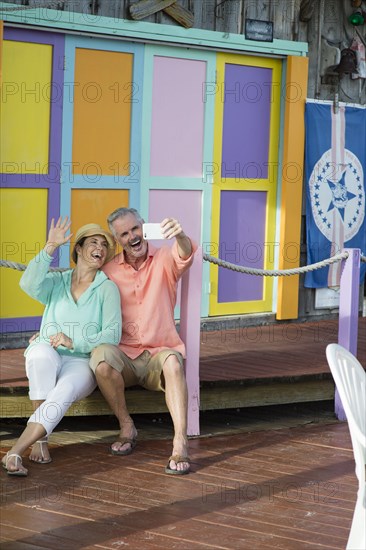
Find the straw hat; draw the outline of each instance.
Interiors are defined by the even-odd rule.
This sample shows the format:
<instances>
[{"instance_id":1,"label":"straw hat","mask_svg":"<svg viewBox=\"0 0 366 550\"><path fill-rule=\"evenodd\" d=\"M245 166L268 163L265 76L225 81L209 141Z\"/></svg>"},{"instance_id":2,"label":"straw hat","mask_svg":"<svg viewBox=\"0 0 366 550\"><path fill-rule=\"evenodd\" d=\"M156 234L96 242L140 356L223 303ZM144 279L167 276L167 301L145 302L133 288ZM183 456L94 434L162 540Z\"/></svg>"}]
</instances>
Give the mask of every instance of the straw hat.
<instances>
[{"instance_id":1,"label":"straw hat","mask_svg":"<svg viewBox=\"0 0 366 550\"><path fill-rule=\"evenodd\" d=\"M112 259L115 253L115 241L112 235L101 227L100 225L94 223L90 223L80 227L76 233L75 238L75 242L74 247L72 251L72 258L75 264L77 259L76 245L84 238L96 235L104 236L108 244L108 248L107 255L105 263L106 263Z\"/></svg>"}]
</instances>

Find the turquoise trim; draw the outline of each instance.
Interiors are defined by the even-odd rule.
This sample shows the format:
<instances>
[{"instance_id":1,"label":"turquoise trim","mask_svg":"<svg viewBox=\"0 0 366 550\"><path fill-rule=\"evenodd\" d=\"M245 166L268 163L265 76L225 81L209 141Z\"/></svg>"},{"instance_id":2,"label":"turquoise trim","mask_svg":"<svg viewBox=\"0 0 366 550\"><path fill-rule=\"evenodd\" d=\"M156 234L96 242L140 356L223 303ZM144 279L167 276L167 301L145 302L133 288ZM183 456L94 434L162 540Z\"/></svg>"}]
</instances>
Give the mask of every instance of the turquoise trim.
<instances>
[{"instance_id":1,"label":"turquoise trim","mask_svg":"<svg viewBox=\"0 0 366 550\"><path fill-rule=\"evenodd\" d=\"M65 76L64 80L66 88L64 95L63 114L62 152L61 163L62 174L61 181L60 216L70 215L71 195L71 190L76 188L83 189L89 188L98 189L125 189L129 191L129 205L138 208L140 199L141 152L140 148L143 80L143 62L144 46L139 44L131 44L111 41L107 39L96 39L66 35L65 46ZM73 175L71 167L72 157L73 113L74 104L72 83L74 82L75 64L75 51L77 47L130 53L134 54L133 69L133 82L137 84L136 92L134 96L135 101L132 106L130 162L133 166L131 174L127 176L91 176ZM65 249L60 263L61 267L69 267L69 251Z\"/></svg>"},{"instance_id":2,"label":"turquoise trim","mask_svg":"<svg viewBox=\"0 0 366 550\"><path fill-rule=\"evenodd\" d=\"M178 25L168 25L95 16L89 14L38 8L31 9L14 4L7 4L0 2L0 15L5 22L57 29L67 32L80 32L108 35L126 39L134 40L161 42L172 45L177 44L190 45L206 49L239 51L243 53L248 52L271 56L275 55L284 56L290 55L305 56L308 51L308 43L274 39L271 43L246 40L243 35L204 30L195 28L186 29Z\"/></svg>"},{"instance_id":3,"label":"turquoise trim","mask_svg":"<svg viewBox=\"0 0 366 550\"><path fill-rule=\"evenodd\" d=\"M153 77L154 56L161 56L204 61L206 65L206 82L215 83L216 65L216 54L204 51L187 51L174 47L146 45L145 50L145 61L142 125L143 129L141 148L141 198L140 211L143 217L147 218L149 210L149 190L154 189L197 190L202 192L202 219L201 236L202 242L209 242L211 233L212 186L207 175L207 168L213 164L214 116L215 94L207 94L205 109L203 156L203 175L199 178L163 177L150 176L151 125L152 111L152 99ZM209 309L209 264L204 261L203 270L203 287L201 309L202 316L207 318ZM174 315L179 316L177 309Z\"/></svg>"}]
</instances>

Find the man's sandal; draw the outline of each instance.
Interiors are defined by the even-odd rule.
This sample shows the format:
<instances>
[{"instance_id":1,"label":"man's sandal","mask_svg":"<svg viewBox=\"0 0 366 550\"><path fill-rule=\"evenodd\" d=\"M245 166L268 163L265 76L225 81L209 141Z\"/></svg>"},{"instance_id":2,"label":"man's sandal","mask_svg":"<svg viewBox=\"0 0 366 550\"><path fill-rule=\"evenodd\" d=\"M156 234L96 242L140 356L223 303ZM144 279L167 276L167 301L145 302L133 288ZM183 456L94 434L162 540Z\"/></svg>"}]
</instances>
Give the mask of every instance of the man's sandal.
<instances>
[{"instance_id":1,"label":"man's sandal","mask_svg":"<svg viewBox=\"0 0 366 550\"><path fill-rule=\"evenodd\" d=\"M190 460L189 457L186 457L178 455L172 455L169 459L166 467L165 470L166 473L172 475L184 475L189 473L190 471L190 466L185 470L179 470L170 468L170 462L173 461L177 464L185 462L190 464Z\"/></svg>"},{"instance_id":2,"label":"man's sandal","mask_svg":"<svg viewBox=\"0 0 366 550\"><path fill-rule=\"evenodd\" d=\"M21 467L22 465L22 460L21 456L15 453L10 453L12 454L6 453L5 464L3 461L2 464L3 468L4 468L9 476L13 476L24 477L28 475L27 471L21 470L9 470L8 467L8 462L12 457L16 457L15 465L17 465L17 461L19 461Z\"/></svg>"},{"instance_id":3,"label":"man's sandal","mask_svg":"<svg viewBox=\"0 0 366 550\"><path fill-rule=\"evenodd\" d=\"M35 444L39 444L40 445L41 457L42 457L41 460L36 460L30 457L29 458L30 461L36 464L47 464L53 461L51 457L47 459L45 457L43 449L43 445L48 444L48 437L45 437L40 440L36 441Z\"/></svg>"},{"instance_id":4,"label":"man's sandal","mask_svg":"<svg viewBox=\"0 0 366 550\"><path fill-rule=\"evenodd\" d=\"M133 450L136 445L136 438L119 438L112 444L116 443L120 443L122 447L124 444L128 444L131 446L125 450L116 450L111 447L113 446L110 447L110 451L112 455L126 456L127 455L131 454Z\"/></svg>"}]
</instances>

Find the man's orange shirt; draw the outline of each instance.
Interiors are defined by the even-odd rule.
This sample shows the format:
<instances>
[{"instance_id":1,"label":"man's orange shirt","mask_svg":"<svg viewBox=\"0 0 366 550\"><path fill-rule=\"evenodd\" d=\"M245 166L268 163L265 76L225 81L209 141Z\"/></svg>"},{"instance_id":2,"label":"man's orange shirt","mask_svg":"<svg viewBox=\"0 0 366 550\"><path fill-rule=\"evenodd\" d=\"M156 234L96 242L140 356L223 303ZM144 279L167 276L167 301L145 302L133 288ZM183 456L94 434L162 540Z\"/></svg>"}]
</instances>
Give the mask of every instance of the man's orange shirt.
<instances>
[{"instance_id":1,"label":"man's orange shirt","mask_svg":"<svg viewBox=\"0 0 366 550\"><path fill-rule=\"evenodd\" d=\"M188 259L184 260L179 257L177 243L175 241L172 247L164 247L157 249L149 243L148 250L148 257L137 271L133 267L126 263L123 252L118 255L102 268L105 273L119 288L121 297L122 319L122 336L119 346L132 360L146 350L153 355L164 349L173 349L181 353L185 358L185 347L176 330L174 318L174 309L176 301L177 283L182 274L189 268L193 261L193 256L197 247L191 240L192 248L192 254Z\"/></svg>"}]
</instances>

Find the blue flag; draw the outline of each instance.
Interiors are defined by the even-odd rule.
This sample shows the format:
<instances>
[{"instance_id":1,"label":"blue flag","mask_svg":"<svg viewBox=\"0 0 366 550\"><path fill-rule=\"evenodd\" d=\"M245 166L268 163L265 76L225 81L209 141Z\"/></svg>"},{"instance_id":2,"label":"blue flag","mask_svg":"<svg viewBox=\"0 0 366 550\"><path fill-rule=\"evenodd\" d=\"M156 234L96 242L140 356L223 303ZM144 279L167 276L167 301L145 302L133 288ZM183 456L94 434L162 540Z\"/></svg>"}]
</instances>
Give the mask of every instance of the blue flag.
<instances>
[{"instance_id":1,"label":"blue flag","mask_svg":"<svg viewBox=\"0 0 366 550\"><path fill-rule=\"evenodd\" d=\"M360 248L362 254L366 255L365 175L366 171L366 108L340 105L338 112L334 112L333 105L329 103L307 102L305 113L306 141L305 150L306 208L307 250L308 265L318 262L341 252L343 248ZM330 266L306 273L305 286L313 288L335 287L340 285L341 262L336 262ZM361 283L365 280L366 264L361 262Z\"/></svg>"}]
</instances>

